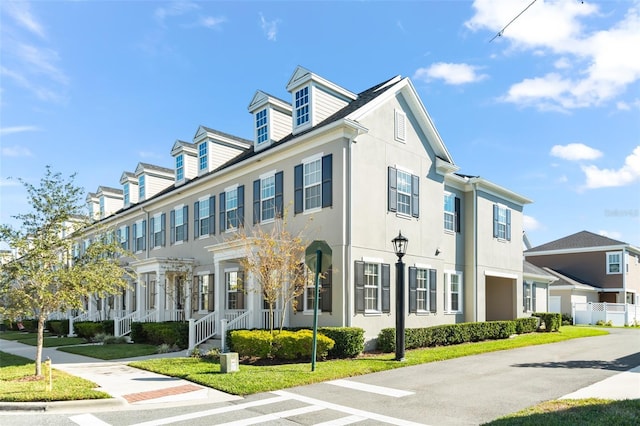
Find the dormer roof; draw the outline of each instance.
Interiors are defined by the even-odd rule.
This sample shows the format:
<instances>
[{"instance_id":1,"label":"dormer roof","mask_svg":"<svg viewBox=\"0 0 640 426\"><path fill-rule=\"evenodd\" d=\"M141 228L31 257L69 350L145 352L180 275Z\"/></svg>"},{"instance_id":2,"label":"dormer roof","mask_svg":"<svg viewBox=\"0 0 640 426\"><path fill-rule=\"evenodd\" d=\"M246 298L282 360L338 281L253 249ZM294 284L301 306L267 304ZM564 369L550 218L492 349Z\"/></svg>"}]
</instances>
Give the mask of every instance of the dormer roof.
<instances>
[{"instance_id":1,"label":"dormer roof","mask_svg":"<svg viewBox=\"0 0 640 426\"><path fill-rule=\"evenodd\" d=\"M298 66L287 84L286 89L288 92L292 92L304 85L312 81L325 88L330 90L336 94L339 95L347 100L353 101L357 98L356 94L345 89L330 81L323 78L303 67Z\"/></svg>"},{"instance_id":2,"label":"dormer roof","mask_svg":"<svg viewBox=\"0 0 640 426\"><path fill-rule=\"evenodd\" d=\"M97 192L98 195L103 194L104 196L107 192L108 193L112 195L118 195L122 196L123 192L121 189L112 188L112 187L103 186L99 186Z\"/></svg>"},{"instance_id":3,"label":"dormer roof","mask_svg":"<svg viewBox=\"0 0 640 426\"><path fill-rule=\"evenodd\" d=\"M291 115L292 111L292 107L290 103L278 98L260 90L257 90L248 107L249 112L254 112L267 106L270 105L276 109L280 110L284 113Z\"/></svg>"},{"instance_id":4,"label":"dormer roof","mask_svg":"<svg viewBox=\"0 0 640 426\"><path fill-rule=\"evenodd\" d=\"M171 156L175 156L182 152L185 152L193 155L197 155L197 148L196 144L180 140L176 140L171 150Z\"/></svg>"},{"instance_id":5,"label":"dormer roof","mask_svg":"<svg viewBox=\"0 0 640 426\"><path fill-rule=\"evenodd\" d=\"M124 185L124 184L128 182L131 183L137 183L135 173L126 171L124 172L123 172L120 179L120 183Z\"/></svg>"},{"instance_id":6,"label":"dormer roof","mask_svg":"<svg viewBox=\"0 0 640 426\"><path fill-rule=\"evenodd\" d=\"M139 176L144 173L152 174L162 176L167 176L171 178L173 177L173 170L168 168L141 162L136 166L135 176Z\"/></svg>"},{"instance_id":7,"label":"dormer roof","mask_svg":"<svg viewBox=\"0 0 640 426\"><path fill-rule=\"evenodd\" d=\"M226 145L234 148L247 149L251 147L253 143L252 141L236 136L206 127L207 126L200 125L193 139L195 145L208 138L222 145Z\"/></svg>"}]
</instances>

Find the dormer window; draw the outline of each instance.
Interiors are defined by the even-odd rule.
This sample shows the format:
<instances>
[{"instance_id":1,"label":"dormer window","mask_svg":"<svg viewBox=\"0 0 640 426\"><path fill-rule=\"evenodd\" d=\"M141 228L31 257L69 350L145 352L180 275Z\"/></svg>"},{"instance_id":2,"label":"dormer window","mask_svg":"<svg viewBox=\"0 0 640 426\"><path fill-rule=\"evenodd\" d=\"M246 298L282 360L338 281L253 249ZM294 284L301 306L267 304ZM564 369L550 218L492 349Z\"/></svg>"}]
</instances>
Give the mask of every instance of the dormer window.
<instances>
[{"instance_id":1,"label":"dormer window","mask_svg":"<svg viewBox=\"0 0 640 426\"><path fill-rule=\"evenodd\" d=\"M268 139L268 128L267 115L267 111L268 110L264 109L256 113L256 139L259 144L266 142Z\"/></svg>"},{"instance_id":2,"label":"dormer window","mask_svg":"<svg viewBox=\"0 0 640 426\"><path fill-rule=\"evenodd\" d=\"M127 206L130 204L130 185L128 182L123 185L123 197L124 205Z\"/></svg>"},{"instance_id":3,"label":"dormer window","mask_svg":"<svg viewBox=\"0 0 640 426\"><path fill-rule=\"evenodd\" d=\"M309 87L305 87L295 92L295 108L296 126L300 126L304 124L309 122L310 117L309 112Z\"/></svg>"},{"instance_id":4,"label":"dormer window","mask_svg":"<svg viewBox=\"0 0 640 426\"><path fill-rule=\"evenodd\" d=\"M139 199L142 200L145 198L145 177L144 175L140 175L138 179Z\"/></svg>"},{"instance_id":5,"label":"dormer window","mask_svg":"<svg viewBox=\"0 0 640 426\"><path fill-rule=\"evenodd\" d=\"M205 170L207 170L208 166L208 146L206 141L201 143L200 143L198 147L199 169L200 171Z\"/></svg>"},{"instance_id":6,"label":"dormer window","mask_svg":"<svg viewBox=\"0 0 640 426\"><path fill-rule=\"evenodd\" d=\"M176 156L176 167L175 171L176 177L176 181L182 181L184 178L184 154L180 154Z\"/></svg>"},{"instance_id":7,"label":"dormer window","mask_svg":"<svg viewBox=\"0 0 640 426\"><path fill-rule=\"evenodd\" d=\"M99 204L100 217L103 218L105 217L105 202L104 197L100 197Z\"/></svg>"}]
</instances>

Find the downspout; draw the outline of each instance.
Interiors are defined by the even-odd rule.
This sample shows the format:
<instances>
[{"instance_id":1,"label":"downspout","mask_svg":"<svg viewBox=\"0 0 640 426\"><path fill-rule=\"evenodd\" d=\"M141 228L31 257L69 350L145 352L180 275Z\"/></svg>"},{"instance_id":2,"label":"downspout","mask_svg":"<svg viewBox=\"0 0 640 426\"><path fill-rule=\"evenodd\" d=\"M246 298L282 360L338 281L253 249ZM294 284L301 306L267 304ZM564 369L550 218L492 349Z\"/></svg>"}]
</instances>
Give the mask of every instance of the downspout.
<instances>
[{"instance_id":1,"label":"downspout","mask_svg":"<svg viewBox=\"0 0 640 426\"><path fill-rule=\"evenodd\" d=\"M478 322L478 276L477 278L478 270L478 254L477 231L478 233L477 224L478 219L477 206L477 183L473 181L472 186L473 192L473 277L474 299L474 322Z\"/></svg>"},{"instance_id":2,"label":"downspout","mask_svg":"<svg viewBox=\"0 0 640 426\"><path fill-rule=\"evenodd\" d=\"M622 252L622 275L623 295L623 299L622 301L625 305L625 326L628 326L628 316L629 318L628 311L629 307L627 304L626 278L627 273L626 256L627 252L627 248L625 247Z\"/></svg>"},{"instance_id":3,"label":"downspout","mask_svg":"<svg viewBox=\"0 0 640 426\"><path fill-rule=\"evenodd\" d=\"M346 162L347 168L346 184L347 186L345 195L347 200L346 205L345 219L346 229L346 256L345 265L343 265L343 290L345 305L345 309L342 310L344 317L342 322L347 327L351 327L353 315L352 313L351 292L350 278L352 269L350 266L352 262L352 189L353 185L352 178L353 175L352 170L353 163L352 158L352 144L356 143L355 139L360 133L356 129L356 134L352 138L348 139L346 152L347 156Z\"/></svg>"}]
</instances>

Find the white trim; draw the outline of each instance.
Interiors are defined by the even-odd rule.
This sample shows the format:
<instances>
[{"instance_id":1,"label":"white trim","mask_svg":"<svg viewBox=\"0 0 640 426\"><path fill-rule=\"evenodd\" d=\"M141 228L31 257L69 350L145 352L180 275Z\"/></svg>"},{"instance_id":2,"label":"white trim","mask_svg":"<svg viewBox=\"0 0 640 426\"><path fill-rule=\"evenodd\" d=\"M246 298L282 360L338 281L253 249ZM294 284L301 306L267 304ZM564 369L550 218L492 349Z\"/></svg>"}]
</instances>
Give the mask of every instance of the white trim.
<instances>
[{"instance_id":1,"label":"white trim","mask_svg":"<svg viewBox=\"0 0 640 426\"><path fill-rule=\"evenodd\" d=\"M384 259L380 258L367 257L363 256L362 255L361 259L363 262L368 263L377 263L381 264L384 263Z\"/></svg>"},{"instance_id":2,"label":"white trim","mask_svg":"<svg viewBox=\"0 0 640 426\"><path fill-rule=\"evenodd\" d=\"M395 166L396 170L401 171L412 175L416 175L415 174L413 171L413 170L406 168L402 166L397 165L399 164L394 164L394 168Z\"/></svg>"},{"instance_id":3,"label":"white trim","mask_svg":"<svg viewBox=\"0 0 640 426\"><path fill-rule=\"evenodd\" d=\"M259 176L260 181L261 181L266 178L272 177L273 175L274 177L277 172L277 168L273 170L268 172L266 172L260 175Z\"/></svg>"},{"instance_id":4,"label":"white trim","mask_svg":"<svg viewBox=\"0 0 640 426\"><path fill-rule=\"evenodd\" d=\"M320 159L325 155L323 154L325 153L321 152L308 157L302 159L300 162L302 164L310 163L316 161Z\"/></svg>"},{"instance_id":5,"label":"white trim","mask_svg":"<svg viewBox=\"0 0 640 426\"><path fill-rule=\"evenodd\" d=\"M625 248L631 247L627 245L616 245L614 246L585 247L579 248L562 249L554 250L534 251L526 252L524 253L525 257L532 256L538 256L552 254L567 254L578 253L595 252L620 251L625 250Z\"/></svg>"},{"instance_id":6,"label":"white trim","mask_svg":"<svg viewBox=\"0 0 640 426\"><path fill-rule=\"evenodd\" d=\"M519 275L510 273L485 270L484 273L485 276L489 276L501 278L515 279L517 280Z\"/></svg>"},{"instance_id":7,"label":"white trim","mask_svg":"<svg viewBox=\"0 0 640 426\"><path fill-rule=\"evenodd\" d=\"M606 275L619 275L623 273L624 265L624 251L609 251L607 252L606 253ZM619 271L617 272L611 272L610 267L611 265L616 263L610 263L609 258L610 260L610 255L619 255L619 262L618 260Z\"/></svg>"},{"instance_id":8,"label":"white trim","mask_svg":"<svg viewBox=\"0 0 640 426\"><path fill-rule=\"evenodd\" d=\"M225 188L224 191L225 193L230 192L236 190L239 186L240 185L236 183L236 184L230 186ZM226 203L226 200L225 201ZM225 207L226 209L226 206Z\"/></svg>"},{"instance_id":9,"label":"white trim","mask_svg":"<svg viewBox=\"0 0 640 426\"><path fill-rule=\"evenodd\" d=\"M434 269L430 264L414 263L414 267L415 267L419 269Z\"/></svg>"}]
</instances>

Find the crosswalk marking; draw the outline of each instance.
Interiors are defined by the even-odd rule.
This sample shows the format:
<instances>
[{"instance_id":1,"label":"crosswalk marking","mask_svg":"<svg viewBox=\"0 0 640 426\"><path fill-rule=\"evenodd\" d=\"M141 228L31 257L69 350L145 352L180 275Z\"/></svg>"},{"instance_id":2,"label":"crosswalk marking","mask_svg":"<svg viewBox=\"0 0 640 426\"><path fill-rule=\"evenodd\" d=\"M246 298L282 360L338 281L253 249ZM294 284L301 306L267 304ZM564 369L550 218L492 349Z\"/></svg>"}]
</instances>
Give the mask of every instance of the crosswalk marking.
<instances>
[{"instance_id":1,"label":"crosswalk marking","mask_svg":"<svg viewBox=\"0 0 640 426\"><path fill-rule=\"evenodd\" d=\"M351 415L341 418L332 420L325 422L315 424L314 426L343 426L367 420L367 418L355 415Z\"/></svg>"},{"instance_id":2,"label":"crosswalk marking","mask_svg":"<svg viewBox=\"0 0 640 426\"><path fill-rule=\"evenodd\" d=\"M325 382L328 384L334 385L351 389L384 395L398 398L406 396L413 395L415 392L401 390L358 382L346 380L336 380Z\"/></svg>"},{"instance_id":3,"label":"crosswalk marking","mask_svg":"<svg viewBox=\"0 0 640 426\"><path fill-rule=\"evenodd\" d=\"M217 426L245 426L272 421L278 420L280 419L313 412L322 410L326 409L324 407L316 406L309 406L305 407L279 412L253 417L232 422L224 423Z\"/></svg>"},{"instance_id":4,"label":"crosswalk marking","mask_svg":"<svg viewBox=\"0 0 640 426\"><path fill-rule=\"evenodd\" d=\"M78 425L83 426L110 426L109 424L90 414L83 414L81 415L77 415L69 417L69 419Z\"/></svg>"}]
</instances>

